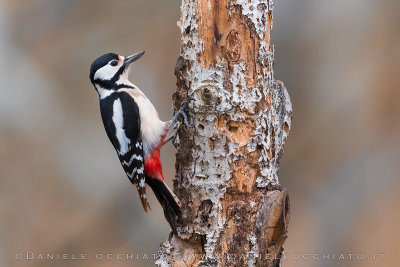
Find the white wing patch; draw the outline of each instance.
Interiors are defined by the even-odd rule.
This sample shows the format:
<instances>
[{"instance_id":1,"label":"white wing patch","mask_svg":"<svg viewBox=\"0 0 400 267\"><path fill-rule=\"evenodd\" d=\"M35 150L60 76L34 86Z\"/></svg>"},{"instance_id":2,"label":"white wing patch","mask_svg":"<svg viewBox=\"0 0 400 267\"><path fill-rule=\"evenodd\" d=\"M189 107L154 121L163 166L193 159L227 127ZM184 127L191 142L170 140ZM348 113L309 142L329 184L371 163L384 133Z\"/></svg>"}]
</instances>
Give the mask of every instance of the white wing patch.
<instances>
[{"instance_id":1,"label":"white wing patch","mask_svg":"<svg viewBox=\"0 0 400 267\"><path fill-rule=\"evenodd\" d=\"M120 145L119 151L117 152L121 155L125 155L127 153L131 140L127 137L123 128L124 124L122 106L120 99L119 98L114 101L113 108L113 114L112 119L114 123L116 130L116 136Z\"/></svg>"}]
</instances>

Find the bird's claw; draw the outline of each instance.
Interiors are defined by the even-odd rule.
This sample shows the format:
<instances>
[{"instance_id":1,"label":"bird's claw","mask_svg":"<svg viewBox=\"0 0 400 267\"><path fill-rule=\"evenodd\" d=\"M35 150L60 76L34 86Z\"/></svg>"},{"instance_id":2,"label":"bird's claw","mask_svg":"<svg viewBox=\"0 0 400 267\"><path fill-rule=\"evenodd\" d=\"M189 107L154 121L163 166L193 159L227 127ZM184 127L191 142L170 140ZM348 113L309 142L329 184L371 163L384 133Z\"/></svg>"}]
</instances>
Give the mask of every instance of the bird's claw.
<instances>
[{"instance_id":1,"label":"bird's claw","mask_svg":"<svg viewBox=\"0 0 400 267\"><path fill-rule=\"evenodd\" d=\"M186 113L183 111L182 110L181 114L183 118L183 121L186 127L191 128L193 128L193 126L189 124Z\"/></svg>"},{"instance_id":2,"label":"bird's claw","mask_svg":"<svg viewBox=\"0 0 400 267\"><path fill-rule=\"evenodd\" d=\"M180 114L183 118L183 122L185 126L189 128L193 128L194 126L189 124L188 120L187 115L184 111L187 107L190 101L196 100L193 98L188 97L181 102L181 106L178 112L176 113L175 118L177 119Z\"/></svg>"},{"instance_id":3,"label":"bird's claw","mask_svg":"<svg viewBox=\"0 0 400 267\"><path fill-rule=\"evenodd\" d=\"M181 109L184 108L186 108L188 105L190 101L194 101L196 99L189 97L185 98L181 103Z\"/></svg>"}]
</instances>

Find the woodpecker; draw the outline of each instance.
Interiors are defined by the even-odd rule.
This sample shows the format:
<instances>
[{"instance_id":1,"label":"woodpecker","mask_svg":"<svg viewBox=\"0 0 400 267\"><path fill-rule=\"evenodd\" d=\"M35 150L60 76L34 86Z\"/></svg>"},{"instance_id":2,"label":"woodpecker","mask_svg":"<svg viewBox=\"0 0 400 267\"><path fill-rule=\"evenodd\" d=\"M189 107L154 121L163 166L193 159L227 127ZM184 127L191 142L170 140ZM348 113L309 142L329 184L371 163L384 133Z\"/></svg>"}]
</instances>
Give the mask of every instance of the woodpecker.
<instances>
[{"instance_id":1,"label":"woodpecker","mask_svg":"<svg viewBox=\"0 0 400 267\"><path fill-rule=\"evenodd\" d=\"M177 234L176 225L177 221L181 221L181 215L180 203L178 199L165 183L162 171L162 165L160 159L160 148L176 135L179 124L177 117L181 116L188 127L187 117L184 111L190 99L184 100L179 111L173 117L170 121L165 122L161 120L154 106L142 91L127 78L131 64L143 55L144 51L126 57L113 53L105 54L94 60L90 68L90 79L99 96L101 117L108 137L117 153L122 166L128 178L137 188L143 209L147 213L150 207L147 200L145 183L149 185L163 208L165 217L171 227L173 233Z\"/></svg>"}]
</instances>

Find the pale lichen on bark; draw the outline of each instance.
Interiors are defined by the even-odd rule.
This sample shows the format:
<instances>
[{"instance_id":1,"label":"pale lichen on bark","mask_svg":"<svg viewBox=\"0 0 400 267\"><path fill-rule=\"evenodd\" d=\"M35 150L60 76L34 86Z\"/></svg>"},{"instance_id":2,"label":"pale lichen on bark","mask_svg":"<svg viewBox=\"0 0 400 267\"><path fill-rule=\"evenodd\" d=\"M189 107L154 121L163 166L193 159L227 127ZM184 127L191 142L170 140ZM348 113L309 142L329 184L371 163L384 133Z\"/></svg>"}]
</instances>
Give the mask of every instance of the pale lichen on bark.
<instances>
[{"instance_id":1,"label":"pale lichen on bark","mask_svg":"<svg viewBox=\"0 0 400 267\"><path fill-rule=\"evenodd\" d=\"M178 228L179 237L171 235L161 248L157 266L224 266L228 264L236 266L272 266L280 261L262 258L267 253L281 254L288 221L288 199L286 191L281 190L277 173L284 144L290 130L292 109L289 96L282 83L273 78L273 47L270 43L273 3L267 0L182 0L181 19L178 25L181 29L182 47L175 71L178 89L174 96L176 108L185 97L195 98L188 108L188 114L194 128L180 128L175 144L177 148L175 191L183 204L184 223ZM229 259L227 255L236 255L235 260Z\"/></svg>"}]
</instances>

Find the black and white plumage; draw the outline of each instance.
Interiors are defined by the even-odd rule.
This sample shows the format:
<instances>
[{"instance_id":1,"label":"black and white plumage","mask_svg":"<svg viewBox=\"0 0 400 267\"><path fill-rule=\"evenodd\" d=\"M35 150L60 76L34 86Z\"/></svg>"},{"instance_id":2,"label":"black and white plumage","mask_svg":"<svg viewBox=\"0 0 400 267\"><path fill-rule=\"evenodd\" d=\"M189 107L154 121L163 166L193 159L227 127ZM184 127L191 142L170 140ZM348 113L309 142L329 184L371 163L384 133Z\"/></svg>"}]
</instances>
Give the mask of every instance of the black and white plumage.
<instances>
[{"instance_id":1,"label":"black and white plumage","mask_svg":"<svg viewBox=\"0 0 400 267\"><path fill-rule=\"evenodd\" d=\"M100 105L101 114L107 135L116 150L122 166L128 177L133 184L137 186L142 204L146 212L148 205L146 198L144 166L143 143L140 134L140 119L138 107L133 98L123 91L121 92L117 92L101 100Z\"/></svg>"},{"instance_id":2,"label":"black and white plumage","mask_svg":"<svg viewBox=\"0 0 400 267\"><path fill-rule=\"evenodd\" d=\"M116 150L122 166L131 182L137 187L144 210L148 211L149 206L146 195L146 183L150 186L163 207L165 217L176 235L176 221L181 219L180 202L164 182L160 157L160 147L174 136L176 130L171 133L177 123L177 118L179 114L183 115L186 123L186 116L181 109L170 121L164 122L160 120L157 111L143 92L128 80L129 65L145 53L141 52L125 58L113 53L105 54L94 61L90 69L90 79L99 95L100 101L100 109L103 122L107 135Z\"/></svg>"}]
</instances>

